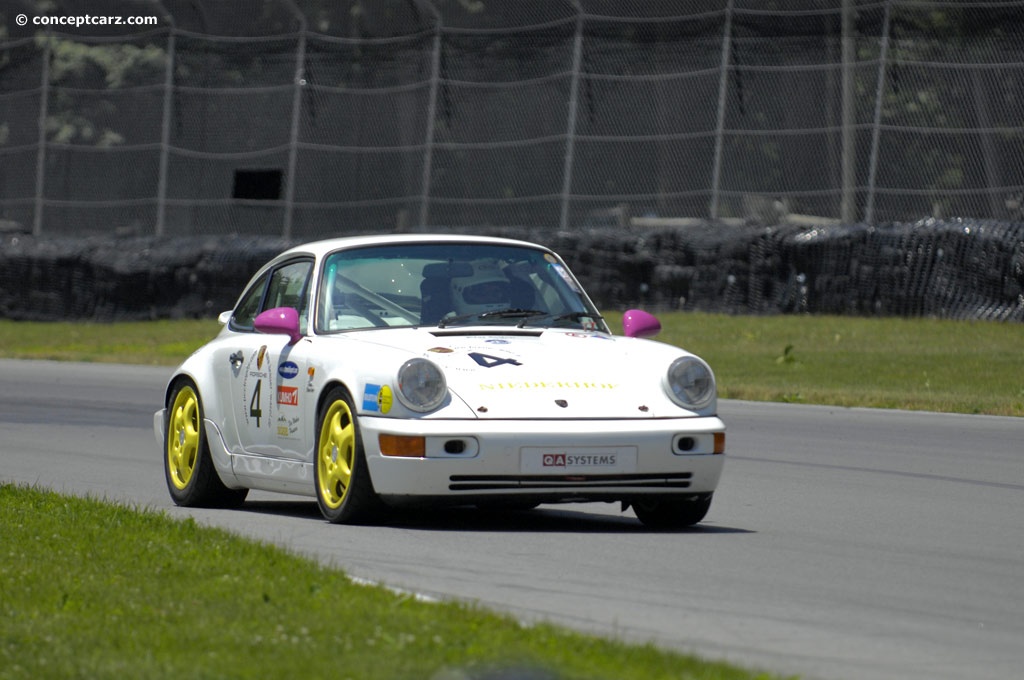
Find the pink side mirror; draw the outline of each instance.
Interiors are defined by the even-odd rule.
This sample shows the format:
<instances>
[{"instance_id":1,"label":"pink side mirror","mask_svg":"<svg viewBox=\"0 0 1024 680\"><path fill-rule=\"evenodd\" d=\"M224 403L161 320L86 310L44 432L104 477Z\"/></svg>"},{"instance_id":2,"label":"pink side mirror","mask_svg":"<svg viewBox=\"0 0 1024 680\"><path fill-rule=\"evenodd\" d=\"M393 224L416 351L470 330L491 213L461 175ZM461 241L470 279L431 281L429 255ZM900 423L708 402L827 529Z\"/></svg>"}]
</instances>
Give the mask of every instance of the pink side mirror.
<instances>
[{"instance_id":1,"label":"pink side mirror","mask_svg":"<svg viewBox=\"0 0 1024 680\"><path fill-rule=\"evenodd\" d=\"M624 334L629 337L644 338L654 337L660 332L662 327L659 320L653 315L647 312L640 310L632 309L625 312L623 318L623 324Z\"/></svg>"},{"instance_id":2,"label":"pink side mirror","mask_svg":"<svg viewBox=\"0 0 1024 680\"><path fill-rule=\"evenodd\" d=\"M258 315L254 321L254 326L257 331L268 334L281 334L288 335L290 339L289 344L293 344L303 337L299 327L299 314L294 308L286 307L281 307L268 310Z\"/></svg>"}]
</instances>

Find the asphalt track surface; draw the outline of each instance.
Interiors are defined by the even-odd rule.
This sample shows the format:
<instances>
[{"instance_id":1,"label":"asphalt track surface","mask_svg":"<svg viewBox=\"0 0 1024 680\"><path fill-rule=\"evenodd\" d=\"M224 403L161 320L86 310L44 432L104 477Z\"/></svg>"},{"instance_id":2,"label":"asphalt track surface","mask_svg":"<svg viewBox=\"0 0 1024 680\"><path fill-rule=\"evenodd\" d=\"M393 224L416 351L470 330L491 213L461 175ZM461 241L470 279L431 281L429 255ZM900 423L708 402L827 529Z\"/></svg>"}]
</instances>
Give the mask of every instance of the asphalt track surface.
<instances>
[{"instance_id":1,"label":"asphalt track surface","mask_svg":"<svg viewBox=\"0 0 1024 680\"><path fill-rule=\"evenodd\" d=\"M670 533L651 532L612 505L544 506L529 513L493 514L455 510L411 514L386 527L337 527L321 521L312 499L254 493L241 511L191 511L173 507L163 484L160 452L150 427L169 369L102 365L0 361L0 479L155 508L281 545L346 570L351 576L434 597L469 599L530 621L543 619L629 641L643 641L753 667L829 680L1001 679L1021 676L1024 665L1024 419L951 415L725 401L719 407L728 428L726 470L707 520L693 530Z\"/></svg>"}]
</instances>

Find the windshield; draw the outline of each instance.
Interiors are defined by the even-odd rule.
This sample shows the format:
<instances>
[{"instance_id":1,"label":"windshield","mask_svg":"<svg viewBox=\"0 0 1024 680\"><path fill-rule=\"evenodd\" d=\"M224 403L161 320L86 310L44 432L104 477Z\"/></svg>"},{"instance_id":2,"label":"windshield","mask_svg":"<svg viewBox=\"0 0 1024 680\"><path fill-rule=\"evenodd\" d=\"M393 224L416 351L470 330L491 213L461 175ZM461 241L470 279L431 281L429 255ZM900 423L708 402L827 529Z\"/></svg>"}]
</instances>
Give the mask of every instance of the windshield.
<instances>
[{"instance_id":1,"label":"windshield","mask_svg":"<svg viewBox=\"0 0 1024 680\"><path fill-rule=\"evenodd\" d=\"M318 292L317 331L322 333L382 327L423 326L447 328L468 325L494 325L528 327L558 327L607 331L606 326L563 263L547 251L518 246L458 243L398 244L337 251L326 258Z\"/></svg>"}]
</instances>

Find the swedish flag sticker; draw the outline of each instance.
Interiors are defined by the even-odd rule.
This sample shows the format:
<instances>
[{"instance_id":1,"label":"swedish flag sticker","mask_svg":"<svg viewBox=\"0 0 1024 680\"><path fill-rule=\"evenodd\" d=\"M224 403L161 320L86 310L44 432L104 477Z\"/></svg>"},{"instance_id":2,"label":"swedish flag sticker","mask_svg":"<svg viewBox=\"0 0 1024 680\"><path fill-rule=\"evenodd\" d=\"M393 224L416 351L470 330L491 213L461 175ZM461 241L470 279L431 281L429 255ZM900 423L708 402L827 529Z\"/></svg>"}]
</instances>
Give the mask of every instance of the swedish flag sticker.
<instances>
[{"instance_id":1,"label":"swedish flag sticker","mask_svg":"<svg viewBox=\"0 0 1024 680\"><path fill-rule=\"evenodd\" d=\"M381 385L366 384L364 391L362 409L366 411L378 412L380 408L378 401L381 389Z\"/></svg>"}]
</instances>

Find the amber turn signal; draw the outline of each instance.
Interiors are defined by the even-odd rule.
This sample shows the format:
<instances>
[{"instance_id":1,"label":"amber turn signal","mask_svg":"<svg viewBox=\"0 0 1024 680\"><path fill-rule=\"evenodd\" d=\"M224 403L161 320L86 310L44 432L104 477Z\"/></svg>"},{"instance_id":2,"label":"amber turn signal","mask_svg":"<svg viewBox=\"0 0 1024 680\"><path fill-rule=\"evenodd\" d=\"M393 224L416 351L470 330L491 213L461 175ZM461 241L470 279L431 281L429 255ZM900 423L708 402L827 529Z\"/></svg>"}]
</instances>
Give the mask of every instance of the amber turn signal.
<instances>
[{"instance_id":1,"label":"amber turn signal","mask_svg":"<svg viewBox=\"0 0 1024 680\"><path fill-rule=\"evenodd\" d=\"M715 432L714 435L714 447L713 454L723 454L725 451L725 432Z\"/></svg>"},{"instance_id":2,"label":"amber turn signal","mask_svg":"<svg viewBox=\"0 0 1024 680\"><path fill-rule=\"evenodd\" d=\"M382 455L393 457L425 457L425 438L421 436L407 436L384 434L379 434L379 444Z\"/></svg>"}]
</instances>

